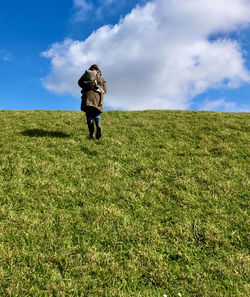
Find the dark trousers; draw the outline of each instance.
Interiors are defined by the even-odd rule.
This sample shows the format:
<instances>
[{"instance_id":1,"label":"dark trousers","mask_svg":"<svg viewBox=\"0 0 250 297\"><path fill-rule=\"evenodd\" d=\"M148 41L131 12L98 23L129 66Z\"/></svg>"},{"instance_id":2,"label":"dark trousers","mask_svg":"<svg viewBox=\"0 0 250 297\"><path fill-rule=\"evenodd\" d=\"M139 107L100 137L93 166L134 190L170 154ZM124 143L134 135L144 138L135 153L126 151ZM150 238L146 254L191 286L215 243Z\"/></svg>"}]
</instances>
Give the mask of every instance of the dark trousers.
<instances>
[{"instance_id":1,"label":"dark trousers","mask_svg":"<svg viewBox=\"0 0 250 297\"><path fill-rule=\"evenodd\" d=\"M100 138L101 136L101 112L98 110L94 108L90 108L85 111L86 115L87 123L90 134L90 137L93 138L94 130L94 122L95 122L97 130L96 138Z\"/></svg>"}]
</instances>

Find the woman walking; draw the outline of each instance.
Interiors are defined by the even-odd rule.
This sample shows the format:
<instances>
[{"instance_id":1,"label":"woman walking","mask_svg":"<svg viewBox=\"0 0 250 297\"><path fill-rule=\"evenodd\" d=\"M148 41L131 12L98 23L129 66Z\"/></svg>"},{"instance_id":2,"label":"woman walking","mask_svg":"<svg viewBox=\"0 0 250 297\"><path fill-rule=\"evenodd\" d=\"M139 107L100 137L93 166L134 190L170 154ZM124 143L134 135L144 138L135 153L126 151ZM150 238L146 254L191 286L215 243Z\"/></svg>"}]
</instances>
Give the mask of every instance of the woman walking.
<instances>
[{"instance_id":1,"label":"woman walking","mask_svg":"<svg viewBox=\"0 0 250 297\"><path fill-rule=\"evenodd\" d=\"M82 94L81 99L82 99L81 104L81 110L85 112L86 114L87 123L91 139L95 138L94 137L94 121L96 125L96 139L101 139L101 114L103 111L103 98L106 93L106 82L103 77L100 69L98 65L94 64L87 70L85 72L78 81L78 85L82 88L81 93Z\"/></svg>"}]
</instances>

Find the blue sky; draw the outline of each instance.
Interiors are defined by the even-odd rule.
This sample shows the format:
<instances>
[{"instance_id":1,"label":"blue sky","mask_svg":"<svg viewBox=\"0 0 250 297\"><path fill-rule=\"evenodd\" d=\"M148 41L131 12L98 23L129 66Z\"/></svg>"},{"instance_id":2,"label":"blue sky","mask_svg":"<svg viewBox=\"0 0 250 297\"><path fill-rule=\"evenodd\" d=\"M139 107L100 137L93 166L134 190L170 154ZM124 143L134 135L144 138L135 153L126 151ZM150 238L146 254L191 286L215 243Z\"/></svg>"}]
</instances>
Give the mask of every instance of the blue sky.
<instances>
[{"instance_id":1,"label":"blue sky","mask_svg":"<svg viewBox=\"0 0 250 297\"><path fill-rule=\"evenodd\" d=\"M110 91L107 95L106 109L156 109L160 108L181 109L199 109L229 111L249 111L250 77L250 15L249 11L250 3L246 0L221 0L227 7L224 12L219 6L213 20L209 14L206 20L199 11L206 7L208 0L195 1L191 0L193 6L187 7L184 0L178 0L178 7L170 0L139 1L133 0L95 0L66 0L22 1L14 0L10 2L2 1L0 5L0 87L0 109L26 110L31 109L64 110L79 110L80 100L80 91L77 86L77 79L85 67L96 61L101 66ZM197 25L194 20L198 20L200 15L203 29L196 31ZM190 64L194 58L198 61L195 66ZM237 16L233 13L236 6L239 12ZM216 21L225 18L225 23ZM60 60L60 67L54 62ZM228 59L222 62L224 56ZM157 14L159 19L153 18ZM91 34L91 39L86 41Z\"/></svg>"}]
</instances>

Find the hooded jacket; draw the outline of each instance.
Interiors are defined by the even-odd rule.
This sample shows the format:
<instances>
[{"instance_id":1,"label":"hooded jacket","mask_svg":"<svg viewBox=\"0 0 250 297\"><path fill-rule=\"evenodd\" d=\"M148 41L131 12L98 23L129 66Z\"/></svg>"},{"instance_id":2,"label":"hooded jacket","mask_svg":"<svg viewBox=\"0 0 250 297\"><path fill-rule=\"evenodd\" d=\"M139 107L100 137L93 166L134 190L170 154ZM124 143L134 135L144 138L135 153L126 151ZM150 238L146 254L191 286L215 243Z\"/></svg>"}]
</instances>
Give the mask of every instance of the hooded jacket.
<instances>
[{"instance_id":1,"label":"hooded jacket","mask_svg":"<svg viewBox=\"0 0 250 297\"><path fill-rule=\"evenodd\" d=\"M84 83L84 79L83 76L79 79L78 83L79 87L81 87L82 88L81 93L82 94L81 99L82 99L81 104L81 110L87 112L85 111L89 108L87 107L95 108L101 112L103 112L103 100L104 94L101 92L96 91L89 88L89 86ZM107 92L106 86L106 82L103 77L99 75L97 78L97 84L102 88L105 93Z\"/></svg>"}]
</instances>

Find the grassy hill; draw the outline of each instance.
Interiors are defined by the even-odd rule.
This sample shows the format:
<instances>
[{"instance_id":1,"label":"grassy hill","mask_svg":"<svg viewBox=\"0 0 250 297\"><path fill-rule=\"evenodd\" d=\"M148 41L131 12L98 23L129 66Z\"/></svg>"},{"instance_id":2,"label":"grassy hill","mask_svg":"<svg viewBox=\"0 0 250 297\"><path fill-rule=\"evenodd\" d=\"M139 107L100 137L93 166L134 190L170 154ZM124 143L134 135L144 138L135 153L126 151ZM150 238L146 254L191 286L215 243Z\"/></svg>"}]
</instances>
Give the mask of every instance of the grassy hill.
<instances>
[{"instance_id":1,"label":"grassy hill","mask_svg":"<svg viewBox=\"0 0 250 297\"><path fill-rule=\"evenodd\" d=\"M248 209L249 185L249 114L239 114L185 111L155 111L133 112L109 111L102 114L103 136L99 141L89 139L84 114L76 111L0 111L0 296L164 296L212 296L246 296L249 291Z\"/></svg>"}]
</instances>

